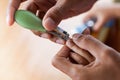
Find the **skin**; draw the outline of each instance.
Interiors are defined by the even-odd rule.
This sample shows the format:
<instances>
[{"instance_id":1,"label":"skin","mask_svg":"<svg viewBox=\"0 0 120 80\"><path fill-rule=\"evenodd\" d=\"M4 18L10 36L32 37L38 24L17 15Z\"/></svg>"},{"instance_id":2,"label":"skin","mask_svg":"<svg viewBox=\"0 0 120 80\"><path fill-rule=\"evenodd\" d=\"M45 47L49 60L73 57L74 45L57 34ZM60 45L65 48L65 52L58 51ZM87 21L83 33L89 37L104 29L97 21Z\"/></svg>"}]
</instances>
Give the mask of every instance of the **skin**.
<instances>
[{"instance_id":1,"label":"skin","mask_svg":"<svg viewBox=\"0 0 120 80\"><path fill-rule=\"evenodd\" d=\"M88 35L78 35L73 37L73 40L68 40L66 44L68 46L64 46L58 53L54 58L52 64L57 68L68 75L69 76L74 80L115 80L119 80L120 78L119 76L120 72L120 56L118 52L107 46L103 44L94 38ZM39 11L37 15L38 16L41 18L43 18L43 23L44 27L48 30L52 30L55 29L61 20L69 17L77 15L89 9L94 4L95 0L91 0L90 2L86 0L82 0L81 2L78 0L71 0L73 1L65 0L32 0L29 4L26 9L36 14L37 11ZM8 25L12 25L14 22L14 16L15 12L19 7L19 5L25 0L10 0L10 1L7 14L7 21ZM46 33L34 32L37 34L44 37L57 42L58 39ZM117 11L116 13L115 16L119 15ZM67 16L63 14L68 14ZM57 13L58 15L55 14ZM88 4L89 2L89 6Z\"/></svg>"},{"instance_id":2,"label":"skin","mask_svg":"<svg viewBox=\"0 0 120 80\"><path fill-rule=\"evenodd\" d=\"M106 22L111 19L115 18L119 18L120 16L119 12L120 14L120 7L119 3L115 3L106 1L100 1L102 0L98 1L97 1L91 9L87 12L85 14L84 20L85 22L90 19L94 17L98 18L97 19L97 21L94 27L93 28L94 33L95 32L99 32ZM48 39L54 42L61 44L65 44L65 41L56 37L53 36L49 34L46 33L40 36ZM103 6L104 5L106 6Z\"/></svg>"},{"instance_id":3,"label":"skin","mask_svg":"<svg viewBox=\"0 0 120 80\"><path fill-rule=\"evenodd\" d=\"M21 3L28 1L29 3L27 5L26 10L28 10L32 12L42 19L43 19L43 25L46 29L47 30L51 31L52 30L56 28L57 26L61 21L61 20L77 15L90 9L92 6L96 1L97 0L90 0L92 1L86 0L80 0L82 1L76 0L9 0L9 5L7 11L7 23L10 27L14 22L14 15L16 11L20 6ZM65 41L55 37L47 33L44 33L33 31L36 34L42 37L49 39L54 42L61 44L65 44Z\"/></svg>"},{"instance_id":4,"label":"skin","mask_svg":"<svg viewBox=\"0 0 120 80\"><path fill-rule=\"evenodd\" d=\"M84 21L86 21L94 17L97 18L97 21L94 27L93 26L93 30L96 32L100 32L99 31L108 20L115 18L119 18L120 16L119 12L120 14L120 4L118 3L111 2L105 1L99 1L97 2L96 2L92 8L87 12L86 11L86 16L84 17Z\"/></svg>"},{"instance_id":5,"label":"skin","mask_svg":"<svg viewBox=\"0 0 120 80\"><path fill-rule=\"evenodd\" d=\"M73 41L71 44L70 40L67 41L66 46L62 46L64 47L57 53L53 59L52 64L58 69L66 74L74 80L120 80L120 75L119 77L120 71L120 54L118 52L111 48L105 45L101 42L89 35L85 35L75 34L72 40ZM88 58L83 57L85 59L81 58L81 55L77 55L82 53L75 53L77 52L74 50L80 51L82 49L83 54L87 54L84 51L88 51L95 59L87 64L85 64L84 60ZM77 62L71 62L70 57ZM74 45L71 46L71 45L74 41ZM76 46L80 47L78 48L74 47ZM72 50L75 51L75 52L72 52ZM85 55L87 56L89 55Z\"/></svg>"}]
</instances>

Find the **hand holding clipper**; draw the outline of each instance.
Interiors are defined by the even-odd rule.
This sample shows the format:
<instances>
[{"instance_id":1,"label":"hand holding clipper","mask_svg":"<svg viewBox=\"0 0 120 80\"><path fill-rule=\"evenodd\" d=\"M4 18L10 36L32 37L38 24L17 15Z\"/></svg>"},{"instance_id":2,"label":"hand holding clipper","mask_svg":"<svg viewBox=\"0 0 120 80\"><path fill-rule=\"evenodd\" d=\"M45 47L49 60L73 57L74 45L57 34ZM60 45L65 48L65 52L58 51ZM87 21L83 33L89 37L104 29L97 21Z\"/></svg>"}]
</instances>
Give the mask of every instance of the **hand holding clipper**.
<instances>
[{"instance_id":1,"label":"hand holding clipper","mask_svg":"<svg viewBox=\"0 0 120 80\"><path fill-rule=\"evenodd\" d=\"M53 31L49 31L45 30L45 29L42 25L42 23L41 18L40 20L37 16L30 12L25 10L19 10L17 11L16 12L15 17L15 21L20 25L25 28L32 30L43 32L46 32L51 34L64 40L68 40L69 38L69 34L65 31L59 27L58 27L54 30Z\"/></svg>"}]
</instances>

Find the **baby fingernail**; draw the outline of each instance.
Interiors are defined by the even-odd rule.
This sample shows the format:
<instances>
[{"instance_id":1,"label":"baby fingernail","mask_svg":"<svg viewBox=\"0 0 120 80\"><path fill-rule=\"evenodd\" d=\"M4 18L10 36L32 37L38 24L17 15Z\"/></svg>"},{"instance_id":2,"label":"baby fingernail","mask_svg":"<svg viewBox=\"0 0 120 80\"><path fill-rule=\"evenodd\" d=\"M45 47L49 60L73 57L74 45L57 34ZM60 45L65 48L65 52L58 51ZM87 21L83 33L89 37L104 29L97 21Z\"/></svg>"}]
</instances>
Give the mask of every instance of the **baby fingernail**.
<instances>
[{"instance_id":1,"label":"baby fingernail","mask_svg":"<svg viewBox=\"0 0 120 80\"><path fill-rule=\"evenodd\" d=\"M64 41L62 40L56 40L56 43L60 44L64 44Z\"/></svg>"}]
</instances>

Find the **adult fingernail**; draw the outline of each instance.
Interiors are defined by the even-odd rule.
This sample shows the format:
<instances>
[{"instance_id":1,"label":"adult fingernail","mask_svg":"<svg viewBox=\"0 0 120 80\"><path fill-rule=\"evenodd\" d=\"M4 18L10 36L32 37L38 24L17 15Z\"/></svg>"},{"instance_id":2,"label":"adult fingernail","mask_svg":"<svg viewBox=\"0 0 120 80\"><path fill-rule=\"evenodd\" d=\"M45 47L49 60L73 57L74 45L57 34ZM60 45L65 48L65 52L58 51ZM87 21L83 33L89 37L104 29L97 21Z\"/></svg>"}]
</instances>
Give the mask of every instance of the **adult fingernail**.
<instances>
[{"instance_id":1,"label":"adult fingernail","mask_svg":"<svg viewBox=\"0 0 120 80\"><path fill-rule=\"evenodd\" d=\"M44 27L49 31L50 31L56 28L56 24L54 20L53 19L49 17L50 18L45 19L43 23Z\"/></svg>"},{"instance_id":2,"label":"adult fingernail","mask_svg":"<svg viewBox=\"0 0 120 80\"><path fill-rule=\"evenodd\" d=\"M72 38L74 39L72 40L76 40L82 36L82 34L74 34Z\"/></svg>"}]
</instances>

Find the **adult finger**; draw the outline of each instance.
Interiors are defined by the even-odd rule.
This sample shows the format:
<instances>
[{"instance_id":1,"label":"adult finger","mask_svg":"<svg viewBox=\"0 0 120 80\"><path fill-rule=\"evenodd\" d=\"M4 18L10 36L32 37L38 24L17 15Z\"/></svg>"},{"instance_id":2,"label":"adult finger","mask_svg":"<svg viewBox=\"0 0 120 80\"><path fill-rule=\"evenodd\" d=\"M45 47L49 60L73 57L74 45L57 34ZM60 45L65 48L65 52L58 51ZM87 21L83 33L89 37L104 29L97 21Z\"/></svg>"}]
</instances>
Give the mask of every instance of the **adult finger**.
<instances>
[{"instance_id":1,"label":"adult finger","mask_svg":"<svg viewBox=\"0 0 120 80\"><path fill-rule=\"evenodd\" d=\"M83 22L85 23L89 20L95 17L96 17L94 13L91 11L87 11L89 12L86 12L84 17L83 18Z\"/></svg>"},{"instance_id":2,"label":"adult finger","mask_svg":"<svg viewBox=\"0 0 120 80\"><path fill-rule=\"evenodd\" d=\"M24 0L10 0L9 3L9 5L7 11L7 16L6 20L8 25L10 26L14 23L14 19L15 11L18 9L21 2L26 1Z\"/></svg>"},{"instance_id":3,"label":"adult finger","mask_svg":"<svg viewBox=\"0 0 120 80\"><path fill-rule=\"evenodd\" d=\"M57 53L55 57L54 57L52 62L53 66L57 68L68 75L71 76L71 70L73 70L73 65L67 58L69 57L70 53L70 49L68 47L64 46L63 47L58 53Z\"/></svg>"},{"instance_id":4,"label":"adult finger","mask_svg":"<svg viewBox=\"0 0 120 80\"><path fill-rule=\"evenodd\" d=\"M54 6L48 10L43 19L43 24L46 29L50 31L56 28L57 26L64 17L66 13L67 15L68 9L68 5L65 1L65 0L60 1L62 0L58 0L58 1L55 6Z\"/></svg>"},{"instance_id":5,"label":"adult finger","mask_svg":"<svg viewBox=\"0 0 120 80\"><path fill-rule=\"evenodd\" d=\"M90 63L84 58L80 55L76 53L72 52L70 52L70 57L79 64L86 65Z\"/></svg>"},{"instance_id":6,"label":"adult finger","mask_svg":"<svg viewBox=\"0 0 120 80\"><path fill-rule=\"evenodd\" d=\"M83 49L82 49L71 40L68 40L66 43L67 46L76 53L80 55L84 58L89 62L92 62L93 60L93 56L89 53Z\"/></svg>"},{"instance_id":7,"label":"adult finger","mask_svg":"<svg viewBox=\"0 0 120 80\"><path fill-rule=\"evenodd\" d=\"M35 4L38 8L41 12L42 11L47 12L50 8L54 6L55 5L54 1L52 4L52 1L46 0L33 0L33 4L34 2Z\"/></svg>"},{"instance_id":8,"label":"adult finger","mask_svg":"<svg viewBox=\"0 0 120 80\"><path fill-rule=\"evenodd\" d=\"M94 31L96 32L101 31L99 30L103 27L107 20L104 16L98 16L97 18L97 22L95 24L93 28Z\"/></svg>"},{"instance_id":9,"label":"adult finger","mask_svg":"<svg viewBox=\"0 0 120 80\"><path fill-rule=\"evenodd\" d=\"M63 44L61 45L65 44L66 41L58 37L54 36L53 36L49 39L52 41L59 44Z\"/></svg>"},{"instance_id":10,"label":"adult finger","mask_svg":"<svg viewBox=\"0 0 120 80\"><path fill-rule=\"evenodd\" d=\"M104 52L107 48L108 50L108 47L98 40L89 35L75 34L73 37L73 41L76 45L85 50L86 50L91 53L94 57L99 59L102 55L103 53L104 55L103 50Z\"/></svg>"},{"instance_id":11,"label":"adult finger","mask_svg":"<svg viewBox=\"0 0 120 80\"><path fill-rule=\"evenodd\" d=\"M33 1L29 2L25 9L26 10L27 10L35 14L36 14L38 9L37 5L33 2L31 2Z\"/></svg>"}]
</instances>

